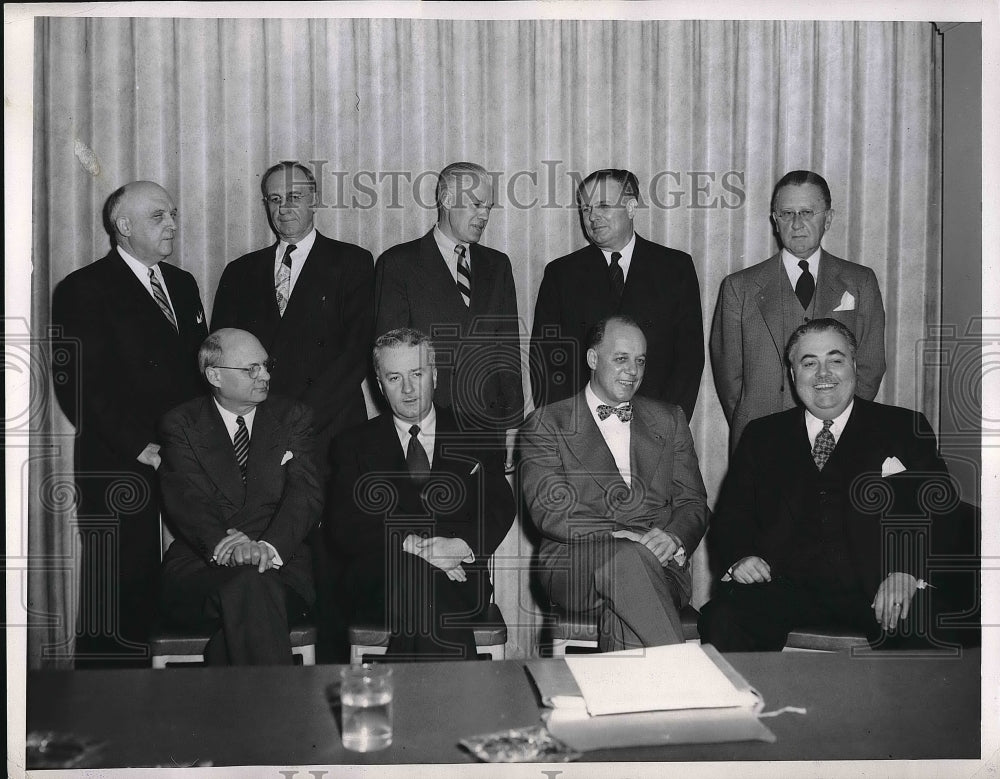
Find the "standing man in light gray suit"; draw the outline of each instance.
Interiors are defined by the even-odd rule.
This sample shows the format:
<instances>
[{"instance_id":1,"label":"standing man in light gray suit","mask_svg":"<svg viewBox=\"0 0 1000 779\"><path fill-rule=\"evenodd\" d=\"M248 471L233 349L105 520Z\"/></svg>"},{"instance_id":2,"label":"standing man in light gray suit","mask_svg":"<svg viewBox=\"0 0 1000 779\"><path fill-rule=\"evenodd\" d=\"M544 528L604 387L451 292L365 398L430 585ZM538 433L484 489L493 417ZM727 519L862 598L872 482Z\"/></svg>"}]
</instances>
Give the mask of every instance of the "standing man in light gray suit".
<instances>
[{"instance_id":1,"label":"standing man in light gray suit","mask_svg":"<svg viewBox=\"0 0 1000 779\"><path fill-rule=\"evenodd\" d=\"M830 228L834 214L829 186L822 176L810 171L795 170L782 177L773 190L771 213L783 249L767 260L726 277L721 285L710 336L710 355L717 392L730 427L730 452L734 451L744 427L754 419L794 407L797 401L785 370L784 346L793 331L801 324L817 318L835 318L857 335L857 396L871 401L878 391L885 369L884 327L885 313L877 278L870 268L835 257L821 248L822 236Z\"/></svg>"}]
</instances>

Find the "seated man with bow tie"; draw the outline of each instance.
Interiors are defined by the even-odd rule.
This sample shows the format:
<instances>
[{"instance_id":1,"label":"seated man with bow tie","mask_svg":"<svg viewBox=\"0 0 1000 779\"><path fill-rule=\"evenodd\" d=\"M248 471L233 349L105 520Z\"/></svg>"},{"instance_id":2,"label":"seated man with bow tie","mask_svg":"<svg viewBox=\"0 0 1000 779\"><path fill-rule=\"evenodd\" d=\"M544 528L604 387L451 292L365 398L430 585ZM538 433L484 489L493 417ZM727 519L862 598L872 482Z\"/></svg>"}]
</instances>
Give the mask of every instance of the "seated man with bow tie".
<instances>
[{"instance_id":1,"label":"seated man with bow tie","mask_svg":"<svg viewBox=\"0 0 1000 779\"><path fill-rule=\"evenodd\" d=\"M875 647L925 645L932 634L941 637L934 624L929 597L917 594L926 579L931 542L946 539L947 527L939 525L932 539L931 524L957 507L958 500L927 419L920 413L868 401L857 396L857 340L848 327L833 318L820 318L798 327L790 337L785 354L798 398L804 406L751 421L741 437L722 490L708 541L715 569L724 573L715 598L703 608L699 626L701 639L723 651L778 651L785 645L789 632L797 628L841 628L866 634Z\"/></svg>"},{"instance_id":2,"label":"seated man with bow tie","mask_svg":"<svg viewBox=\"0 0 1000 779\"><path fill-rule=\"evenodd\" d=\"M164 557L161 573L161 609L167 621L182 627L208 628L214 632L203 655L209 665L261 665L293 663L288 627L315 599L309 556L303 540L320 519L323 497L315 460L311 409L296 401L268 395L271 362L259 340L245 330L221 329L208 336L198 352L198 366L211 388L211 395L188 402L172 410L161 420L160 481L166 519L177 536Z\"/></svg>"},{"instance_id":3,"label":"seated man with bow tie","mask_svg":"<svg viewBox=\"0 0 1000 779\"><path fill-rule=\"evenodd\" d=\"M679 612L691 597L690 558L705 532L708 516L705 491L687 421L680 407L636 395L646 368L646 339L638 323L625 316L611 316L594 325L585 344L591 380L578 395L535 410L522 429L523 451L522 486L530 517L543 536L539 550L542 584L552 604L572 615L597 616L601 651L680 643L684 641Z\"/></svg>"},{"instance_id":4,"label":"seated man with bow tie","mask_svg":"<svg viewBox=\"0 0 1000 779\"><path fill-rule=\"evenodd\" d=\"M489 606L492 591L487 562L511 526L515 512L513 497L496 453L483 452L481 439L460 432L452 412L433 403L437 379L434 348L428 336L414 329L402 328L387 332L376 340L372 354L375 374L390 411L334 438L331 461L332 481L327 514L332 520L324 525L343 564L343 605L349 621L388 625L391 635L387 654L394 660L476 659L473 623Z\"/></svg>"}]
</instances>

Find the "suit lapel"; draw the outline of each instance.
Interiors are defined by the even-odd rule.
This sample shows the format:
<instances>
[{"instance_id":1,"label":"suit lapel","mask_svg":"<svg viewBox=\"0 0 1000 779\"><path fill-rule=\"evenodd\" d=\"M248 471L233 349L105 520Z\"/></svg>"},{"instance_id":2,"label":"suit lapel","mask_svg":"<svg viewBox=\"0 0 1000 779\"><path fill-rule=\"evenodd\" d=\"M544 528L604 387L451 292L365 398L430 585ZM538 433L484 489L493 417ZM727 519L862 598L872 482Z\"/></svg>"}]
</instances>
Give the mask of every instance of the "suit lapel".
<instances>
[{"instance_id":1,"label":"suit lapel","mask_svg":"<svg viewBox=\"0 0 1000 779\"><path fill-rule=\"evenodd\" d=\"M205 397L202 406L199 422L192 434L192 445L196 449L198 458L203 464L205 473L234 506L242 506L245 499L245 488L236 459L231 439L213 400ZM251 436L251 453L248 457L248 468L253 448L253 439L257 432L255 419L254 436Z\"/></svg>"},{"instance_id":2,"label":"suit lapel","mask_svg":"<svg viewBox=\"0 0 1000 779\"><path fill-rule=\"evenodd\" d=\"M326 238L317 231L316 237L303 265L289 299L283 316L279 316L274 288L273 268L274 250L271 255L271 264L268 275L272 308L282 323L300 321L307 315L307 306L309 299L308 291L322 286L321 281L325 271L324 264L330 259L331 251ZM297 332L299 327L297 324L293 326Z\"/></svg>"},{"instance_id":3,"label":"suit lapel","mask_svg":"<svg viewBox=\"0 0 1000 779\"><path fill-rule=\"evenodd\" d=\"M788 426L783 436L789 441L789 449L791 456L781 464L788 471L779 475L779 481L783 486L782 492L788 509L795 523L812 511L806 500L806 486L815 483L818 471L813 460L803 410L798 408L788 414Z\"/></svg>"},{"instance_id":4,"label":"suit lapel","mask_svg":"<svg viewBox=\"0 0 1000 779\"><path fill-rule=\"evenodd\" d=\"M158 335L165 337L178 337L178 332L170 323L150 293L115 249L109 254L114 282L119 290L117 294L130 305L135 304L135 310L145 319ZM179 316L177 305L169 279L165 276L167 280L167 290L175 309L175 316Z\"/></svg>"},{"instance_id":5,"label":"suit lapel","mask_svg":"<svg viewBox=\"0 0 1000 779\"><path fill-rule=\"evenodd\" d=\"M650 484L653 476L656 472L665 447L665 432L657 420L645 409L633 404L633 416L630 433L630 448L633 488L639 484Z\"/></svg>"},{"instance_id":6,"label":"suit lapel","mask_svg":"<svg viewBox=\"0 0 1000 779\"><path fill-rule=\"evenodd\" d=\"M261 489L269 490L273 489L273 481L276 477L273 469L280 464L281 455L273 450L279 433L278 421L271 413L267 400L258 405L254 417L247 462L247 492L255 492Z\"/></svg>"},{"instance_id":7,"label":"suit lapel","mask_svg":"<svg viewBox=\"0 0 1000 779\"><path fill-rule=\"evenodd\" d=\"M200 299L193 301L186 300L182 292L181 277L181 271L173 266L164 262L159 264L164 277L178 323L179 332L184 333L194 330L199 331L205 320L205 315Z\"/></svg>"},{"instance_id":8,"label":"suit lapel","mask_svg":"<svg viewBox=\"0 0 1000 779\"><path fill-rule=\"evenodd\" d=\"M755 281L757 286L756 295L756 302L776 348L781 355L784 351L783 319L781 301L781 278L782 266L780 252L767 261L757 274Z\"/></svg>"},{"instance_id":9,"label":"suit lapel","mask_svg":"<svg viewBox=\"0 0 1000 779\"><path fill-rule=\"evenodd\" d=\"M831 256L826 251L822 251L818 278L816 287L814 311L817 316L828 316L841 304L843 293L851 287L850 280L843 277L841 267L837 258Z\"/></svg>"},{"instance_id":10,"label":"suit lapel","mask_svg":"<svg viewBox=\"0 0 1000 779\"><path fill-rule=\"evenodd\" d=\"M490 290L495 286L492 277L493 268L486 260L480 247L476 244L470 244L470 268L472 276L472 289L469 309L468 310L470 318L480 314L490 314L489 307Z\"/></svg>"},{"instance_id":11,"label":"suit lapel","mask_svg":"<svg viewBox=\"0 0 1000 779\"><path fill-rule=\"evenodd\" d=\"M425 300L438 301L442 309L440 321L462 322L467 323L470 317L470 309L466 307L453 277L448 264L437 245L432 229L420 240L418 256L418 272L415 276L417 287L421 290L420 294ZM477 270L473 267L473 303L477 298ZM470 267L475 253L470 251Z\"/></svg>"},{"instance_id":12,"label":"suit lapel","mask_svg":"<svg viewBox=\"0 0 1000 779\"><path fill-rule=\"evenodd\" d=\"M579 462L583 469L605 490L615 486L625 487L612 454L586 403L585 395L581 392L576 396L570 412L574 417L560 428L565 431L565 442L567 448Z\"/></svg>"}]
</instances>

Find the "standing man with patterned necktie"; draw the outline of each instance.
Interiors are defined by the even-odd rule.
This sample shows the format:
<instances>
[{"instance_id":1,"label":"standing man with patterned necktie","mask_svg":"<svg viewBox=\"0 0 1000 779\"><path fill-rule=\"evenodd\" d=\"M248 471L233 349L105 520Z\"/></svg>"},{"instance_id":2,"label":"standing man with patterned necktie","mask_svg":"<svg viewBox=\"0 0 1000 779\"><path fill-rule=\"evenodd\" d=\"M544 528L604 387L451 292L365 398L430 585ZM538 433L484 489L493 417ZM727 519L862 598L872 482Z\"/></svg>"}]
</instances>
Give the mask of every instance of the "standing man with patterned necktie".
<instances>
[{"instance_id":1,"label":"standing man with patterned necktie","mask_svg":"<svg viewBox=\"0 0 1000 779\"><path fill-rule=\"evenodd\" d=\"M213 305L212 330L227 327L244 329L257 337L275 361L270 381L271 391L300 401L313 408L319 466L323 472L330 440L337 432L368 419L361 382L365 379L372 333L373 258L370 252L356 245L331 239L314 229L314 213L317 206L317 184L311 171L299 162L282 161L267 170L260 181L263 200L271 228L278 237L277 243L243 256L229 264L223 272ZM328 609L328 594L332 587L327 556L318 533L311 539L317 588L318 659L321 663L336 660L333 647L343 641L329 633L337 619Z\"/></svg>"},{"instance_id":2,"label":"standing man with patterned necktie","mask_svg":"<svg viewBox=\"0 0 1000 779\"><path fill-rule=\"evenodd\" d=\"M801 324L817 318L832 317L846 325L857 336L857 396L871 401L877 393L885 370L884 335L884 308L877 278L871 269L836 257L821 248L822 237L831 225L834 213L829 186L823 177L811 171L797 170L784 175L774 188L770 213L783 249L766 261L727 276L721 284L710 337L710 352L716 389L730 428L730 451L734 451L745 426L754 419L796 406L796 399L784 367L784 346L792 332Z\"/></svg>"},{"instance_id":3,"label":"standing man with patterned necktie","mask_svg":"<svg viewBox=\"0 0 1000 779\"><path fill-rule=\"evenodd\" d=\"M438 223L421 238L389 248L378 260L376 267L376 333L407 326L428 334L434 341L438 356L439 382L435 402L453 411L463 432L483 435L490 446L502 450L506 463L511 463L515 432L523 418L524 400L521 367L518 310L510 260L507 255L479 243L494 203L492 180L485 169L473 163L459 162L446 166L439 174L436 193Z\"/></svg>"},{"instance_id":4,"label":"standing man with patterned necktie","mask_svg":"<svg viewBox=\"0 0 1000 779\"><path fill-rule=\"evenodd\" d=\"M699 283L690 255L644 239L634 232L633 222L640 205L638 179L628 170L604 169L593 172L580 183L576 195L583 227L590 244L547 265L538 291L532 328L529 365L535 408L575 395L585 387L589 375L584 344L588 330L600 319L617 314L637 320L648 342L648 369L639 394L682 407L688 420L692 418L704 365L704 344Z\"/></svg>"},{"instance_id":5,"label":"standing man with patterned necktie","mask_svg":"<svg viewBox=\"0 0 1000 779\"><path fill-rule=\"evenodd\" d=\"M190 274L163 260L173 255L178 213L168 192L153 182L136 180L111 193L104 207L104 222L114 245L107 256L70 274L54 291L53 321L64 337L78 341L69 364L58 367L73 379L54 385L62 409L76 427L75 476L78 497L77 514L82 539L79 603L75 655L77 668L148 666L148 633L160 553L159 496L154 473L160 462L156 422L165 411L201 393L195 355L207 329L197 284Z\"/></svg>"}]
</instances>

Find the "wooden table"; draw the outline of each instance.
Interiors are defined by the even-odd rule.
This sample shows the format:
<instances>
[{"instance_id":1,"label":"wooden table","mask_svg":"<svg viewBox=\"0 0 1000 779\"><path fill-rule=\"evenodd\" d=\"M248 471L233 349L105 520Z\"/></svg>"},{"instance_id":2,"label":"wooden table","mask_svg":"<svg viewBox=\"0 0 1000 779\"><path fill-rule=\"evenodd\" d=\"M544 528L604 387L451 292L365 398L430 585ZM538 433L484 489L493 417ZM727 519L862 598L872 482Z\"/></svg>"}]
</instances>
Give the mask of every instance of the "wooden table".
<instances>
[{"instance_id":1,"label":"wooden table","mask_svg":"<svg viewBox=\"0 0 1000 779\"><path fill-rule=\"evenodd\" d=\"M384 751L368 754L351 753L341 747L337 722L327 702L324 688L338 678L338 667L191 669L59 672L33 672L27 677L27 729L65 731L106 743L93 765L104 767L181 766L207 761L215 765L302 765L392 763L464 763L474 759L456 744L462 737L539 723L537 695L521 661L395 665L395 743ZM793 653L732 654L726 657L764 697L768 711L787 705L805 707L807 714L785 714L766 721L778 740L772 744L757 742L619 749L585 753L588 761L793 760L978 758L980 750L980 651L967 651L960 657L936 657Z\"/></svg>"}]
</instances>

